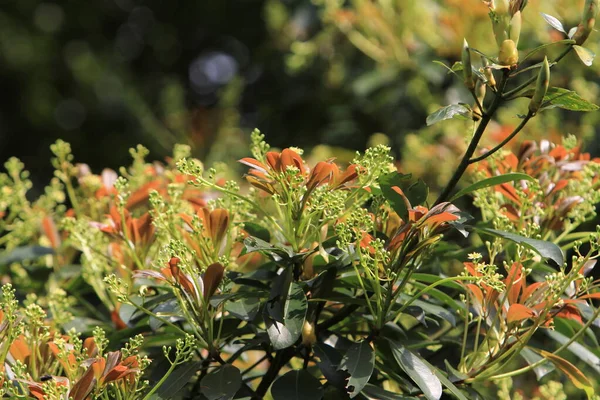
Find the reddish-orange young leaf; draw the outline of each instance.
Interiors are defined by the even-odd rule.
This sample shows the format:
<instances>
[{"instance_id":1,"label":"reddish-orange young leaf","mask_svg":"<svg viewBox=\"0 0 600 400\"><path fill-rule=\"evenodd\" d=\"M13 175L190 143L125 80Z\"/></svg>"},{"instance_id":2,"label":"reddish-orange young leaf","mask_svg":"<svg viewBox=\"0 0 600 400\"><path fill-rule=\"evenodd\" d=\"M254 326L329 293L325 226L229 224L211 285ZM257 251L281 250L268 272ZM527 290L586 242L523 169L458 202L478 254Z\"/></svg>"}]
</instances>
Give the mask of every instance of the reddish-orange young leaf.
<instances>
[{"instance_id":1,"label":"reddish-orange young leaf","mask_svg":"<svg viewBox=\"0 0 600 400\"><path fill-rule=\"evenodd\" d=\"M215 244L221 243L227 231L228 226L229 222L229 214L227 210L223 209L214 209L210 214L210 236Z\"/></svg>"},{"instance_id":2,"label":"reddish-orange young leaf","mask_svg":"<svg viewBox=\"0 0 600 400\"><path fill-rule=\"evenodd\" d=\"M14 359L25 363L26 358L30 356L31 352L23 336L21 336L14 341L10 346L10 352Z\"/></svg>"},{"instance_id":3,"label":"reddish-orange young leaf","mask_svg":"<svg viewBox=\"0 0 600 400\"><path fill-rule=\"evenodd\" d=\"M554 316L559 317L576 321L581 324L583 324L583 321L579 310L575 305L569 304L565 304Z\"/></svg>"},{"instance_id":4,"label":"reddish-orange young leaf","mask_svg":"<svg viewBox=\"0 0 600 400\"><path fill-rule=\"evenodd\" d=\"M480 286L478 286L474 284L466 284L465 286L469 289L473 296L472 300L474 308L475 308L481 316L485 310L484 297L483 293L479 287Z\"/></svg>"},{"instance_id":5,"label":"reddish-orange young leaf","mask_svg":"<svg viewBox=\"0 0 600 400\"><path fill-rule=\"evenodd\" d=\"M42 220L42 228L46 236L49 240L53 249L57 249L60 246L61 242L59 234L53 219L49 216L45 216Z\"/></svg>"},{"instance_id":6,"label":"reddish-orange young leaf","mask_svg":"<svg viewBox=\"0 0 600 400\"><path fill-rule=\"evenodd\" d=\"M309 179L306 186L308 191L312 191L316 187L321 185L331 179L334 169L334 164L329 162L321 161L317 163L311 172Z\"/></svg>"},{"instance_id":7,"label":"reddish-orange young leaf","mask_svg":"<svg viewBox=\"0 0 600 400\"><path fill-rule=\"evenodd\" d=\"M512 263L511 267L505 280L506 287L509 291L508 296L508 300L510 304L518 302L519 295L522 287L524 283L525 278L522 271L522 265L519 263Z\"/></svg>"},{"instance_id":8,"label":"reddish-orange young leaf","mask_svg":"<svg viewBox=\"0 0 600 400\"><path fill-rule=\"evenodd\" d=\"M357 168L355 164L351 164L341 176L339 176L339 169L336 167L334 171L334 175L332 181L334 187L338 187L343 185L357 178L358 176L358 172Z\"/></svg>"},{"instance_id":9,"label":"reddish-orange young leaf","mask_svg":"<svg viewBox=\"0 0 600 400\"><path fill-rule=\"evenodd\" d=\"M98 353L98 349L96 345L94 337L89 337L85 339L83 343L83 347L86 351L86 355L90 358L92 358L96 357Z\"/></svg>"},{"instance_id":10,"label":"reddish-orange young leaf","mask_svg":"<svg viewBox=\"0 0 600 400\"><path fill-rule=\"evenodd\" d=\"M264 164L253 158L243 158L239 160L237 160L241 163L254 169L256 169L262 172L263 173L267 173L267 168Z\"/></svg>"},{"instance_id":11,"label":"reddish-orange young leaf","mask_svg":"<svg viewBox=\"0 0 600 400\"><path fill-rule=\"evenodd\" d=\"M272 195L276 193L275 192L274 186L267 182L260 180L255 177L247 175L246 179L249 183L257 188L262 190Z\"/></svg>"},{"instance_id":12,"label":"reddish-orange young leaf","mask_svg":"<svg viewBox=\"0 0 600 400\"><path fill-rule=\"evenodd\" d=\"M589 399L593 398L594 392L593 386L587 377L576 367L568 361L562 358L555 354L542 350L539 352L542 356L550 361L570 379L574 386L585 391Z\"/></svg>"},{"instance_id":13,"label":"reddish-orange young leaf","mask_svg":"<svg viewBox=\"0 0 600 400\"><path fill-rule=\"evenodd\" d=\"M528 299L533 296L538 296L539 293L541 293L542 289L545 289L547 285L546 282L537 282L530 285L523 289L522 298L524 299Z\"/></svg>"},{"instance_id":14,"label":"reddish-orange young leaf","mask_svg":"<svg viewBox=\"0 0 600 400\"><path fill-rule=\"evenodd\" d=\"M280 153L276 152L267 152L266 155L266 159L267 163L271 169L277 172L281 172L280 160L281 156Z\"/></svg>"},{"instance_id":15,"label":"reddish-orange young leaf","mask_svg":"<svg viewBox=\"0 0 600 400\"><path fill-rule=\"evenodd\" d=\"M293 166L299 169L301 175L305 175L306 173L303 161L299 154L292 150L288 148L281 151L280 161L281 165L280 166L280 171L285 172L288 166Z\"/></svg>"},{"instance_id":16,"label":"reddish-orange young leaf","mask_svg":"<svg viewBox=\"0 0 600 400\"><path fill-rule=\"evenodd\" d=\"M219 263L214 263L207 267L206 271L203 276L204 290L204 297L206 301L213 295L221 281L223 277L224 271L224 267Z\"/></svg>"},{"instance_id":17,"label":"reddish-orange young leaf","mask_svg":"<svg viewBox=\"0 0 600 400\"><path fill-rule=\"evenodd\" d=\"M32 383L28 385L28 387L29 391L32 396L39 400L45 400L45 394L40 384L34 383Z\"/></svg>"},{"instance_id":18,"label":"reddish-orange young leaf","mask_svg":"<svg viewBox=\"0 0 600 400\"><path fill-rule=\"evenodd\" d=\"M511 304L508 310L507 315L507 321L509 324L531 318L535 315L534 311L527 307L521 304Z\"/></svg>"},{"instance_id":19,"label":"reddish-orange young leaf","mask_svg":"<svg viewBox=\"0 0 600 400\"><path fill-rule=\"evenodd\" d=\"M428 217L425 222L428 226L435 227L444 223L457 220L460 218L458 216L449 212L444 212Z\"/></svg>"},{"instance_id":20,"label":"reddish-orange young leaf","mask_svg":"<svg viewBox=\"0 0 600 400\"><path fill-rule=\"evenodd\" d=\"M564 179L560 180L559 180L551 191L550 194L559 192L560 191L565 188L568 184L568 180Z\"/></svg>"},{"instance_id":21,"label":"reddish-orange young leaf","mask_svg":"<svg viewBox=\"0 0 600 400\"><path fill-rule=\"evenodd\" d=\"M105 375L103 379L104 383L110 383L110 382L118 380L126 376L131 373L134 373L130 369L123 365L120 364L116 366Z\"/></svg>"},{"instance_id":22,"label":"reddish-orange young leaf","mask_svg":"<svg viewBox=\"0 0 600 400\"><path fill-rule=\"evenodd\" d=\"M128 199L126 206L127 209L132 209L147 202L149 197L149 193L154 190L158 190L160 192L164 192L164 188L160 191L161 182L158 180L154 180L144 185L131 194Z\"/></svg>"},{"instance_id":23,"label":"reddish-orange young leaf","mask_svg":"<svg viewBox=\"0 0 600 400\"><path fill-rule=\"evenodd\" d=\"M96 378L94 376L94 371L91 365L79 380L74 384L69 393L69 397L75 400L84 400L91 392L96 382Z\"/></svg>"},{"instance_id":24,"label":"reddish-orange young leaf","mask_svg":"<svg viewBox=\"0 0 600 400\"><path fill-rule=\"evenodd\" d=\"M591 293L583 295L577 298L580 300L593 299L600 299L600 292L596 292L598 293Z\"/></svg>"},{"instance_id":25,"label":"reddish-orange young leaf","mask_svg":"<svg viewBox=\"0 0 600 400\"><path fill-rule=\"evenodd\" d=\"M495 187L497 191L503 194L506 198L511 200L518 204L520 204L520 199L515 189L512 185L505 183L502 184Z\"/></svg>"}]
</instances>

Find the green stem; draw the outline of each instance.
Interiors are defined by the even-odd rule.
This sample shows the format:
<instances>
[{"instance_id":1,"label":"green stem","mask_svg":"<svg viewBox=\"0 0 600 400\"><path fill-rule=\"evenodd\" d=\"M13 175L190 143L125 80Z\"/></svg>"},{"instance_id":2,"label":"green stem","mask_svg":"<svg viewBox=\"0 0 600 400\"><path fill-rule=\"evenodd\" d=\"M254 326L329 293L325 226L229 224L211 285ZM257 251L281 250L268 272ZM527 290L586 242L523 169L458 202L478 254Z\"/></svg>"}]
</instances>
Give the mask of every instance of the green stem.
<instances>
[{"instance_id":1,"label":"green stem","mask_svg":"<svg viewBox=\"0 0 600 400\"><path fill-rule=\"evenodd\" d=\"M488 110L483 113L481 120L461 161L450 180L435 202L434 206L446 201L450 198L450 195L460 180L469 165L469 162L472 156L475 152L480 141L487 127L503 100L503 94L508 78L508 71L504 69L502 79L498 87L498 92L494 98Z\"/></svg>"},{"instance_id":2,"label":"green stem","mask_svg":"<svg viewBox=\"0 0 600 400\"><path fill-rule=\"evenodd\" d=\"M537 80L537 75L531 77L524 82L520 85L513 89L503 94L503 98L507 99L512 97L519 92L524 89ZM573 46L571 43L557 58L550 63L551 67L555 65L570 52Z\"/></svg>"},{"instance_id":3,"label":"green stem","mask_svg":"<svg viewBox=\"0 0 600 400\"><path fill-rule=\"evenodd\" d=\"M167 372L152 389L143 399L144 400L149 400L152 396L160 387L166 380L174 370L176 367L177 363L175 362L173 363L172 363L168 371Z\"/></svg>"},{"instance_id":4,"label":"green stem","mask_svg":"<svg viewBox=\"0 0 600 400\"><path fill-rule=\"evenodd\" d=\"M529 121L533 117L533 113L529 112L516 129L507 137L503 141L493 148L484 154L478 157L473 158L468 161L469 165L483 160L489 157L501 149L515 137Z\"/></svg>"},{"instance_id":5,"label":"green stem","mask_svg":"<svg viewBox=\"0 0 600 400\"><path fill-rule=\"evenodd\" d=\"M584 333L593 323L600 315L600 308L598 308L592 316L582 328L578 331L566 342L557 349L552 354L556 355L566 349ZM491 379L495 380L518 375L532 370L548 360L544 358L526 367L517 370L502 374L494 375L486 379Z\"/></svg>"}]
</instances>

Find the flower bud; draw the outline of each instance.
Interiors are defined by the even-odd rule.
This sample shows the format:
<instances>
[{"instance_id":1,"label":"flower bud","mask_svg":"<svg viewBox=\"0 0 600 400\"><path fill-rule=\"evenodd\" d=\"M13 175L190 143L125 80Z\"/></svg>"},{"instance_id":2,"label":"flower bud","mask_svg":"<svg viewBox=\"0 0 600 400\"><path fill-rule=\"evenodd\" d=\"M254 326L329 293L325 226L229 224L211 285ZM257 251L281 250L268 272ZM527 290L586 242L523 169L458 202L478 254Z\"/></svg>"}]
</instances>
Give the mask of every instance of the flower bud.
<instances>
[{"instance_id":1,"label":"flower bud","mask_svg":"<svg viewBox=\"0 0 600 400\"><path fill-rule=\"evenodd\" d=\"M543 64L539 72L537 80L536 85L535 91L531 99L529 106L529 111L533 116L537 113L541 106L544 98L547 92L549 85L550 73L550 69L547 57L545 57Z\"/></svg>"},{"instance_id":2,"label":"flower bud","mask_svg":"<svg viewBox=\"0 0 600 400\"><path fill-rule=\"evenodd\" d=\"M473 117L475 120L479 120L479 116L483 114L483 110L478 106L483 104L485 97L487 84L480 80L477 80L475 88L475 95L477 99L475 103L472 108L473 112Z\"/></svg>"},{"instance_id":3,"label":"flower bud","mask_svg":"<svg viewBox=\"0 0 600 400\"><path fill-rule=\"evenodd\" d=\"M475 83L473 76L470 52L467 42L465 38L463 45L462 54L463 74L465 86L470 90L474 89Z\"/></svg>"},{"instance_id":4,"label":"flower bud","mask_svg":"<svg viewBox=\"0 0 600 400\"><path fill-rule=\"evenodd\" d=\"M528 2L528 0L510 0L509 11L510 16L514 16L517 12L521 12L526 6Z\"/></svg>"},{"instance_id":5,"label":"flower bud","mask_svg":"<svg viewBox=\"0 0 600 400\"><path fill-rule=\"evenodd\" d=\"M515 42L509 39L502 42L500 49L498 58L499 64L507 66L512 66L517 64L519 57Z\"/></svg>"},{"instance_id":6,"label":"flower bud","mask_svg":"<svg viewBox=\"0 0 600 400\"><path fill-rule=\"evenodd\" d=\"M509 39L513 40L515 42L515 46L518 46L518 43L520 35L522 22L521 12L517 11L514 15L511 20L509 32Z\"/></svg>"},{"instance_id":7,"label":"flower bud","mask_svg":"<svg viewBox=\"0 0 600 400\"><path fill-rule=\"evenodd\" d=\"M305 321L302 330L302 344L307 347L312 345L312 344L316 343L317 339L315 332L315 328L314 323L308 322L310 321Z\"/></svg>"},{"instance_id":8,"label":"flower bud","mask_svg":"<svg viewBox=\"0 0 600 400\"><path fill-rule=\"evenodd\" d=\"M488 58L482 57L483 71L483 73L487 81L487 83L491 88L495 88L496 86L496 81L492 70L489 66L489 63L487 59Z\"/></svg>"},{"instance_id":9,"label":"flower bud","mask_svg":"<svg viewBox=\"0 0 600 400\"><path fill-rule=\"evenodd\" d=\"M582 19L573 37L576 45L582 45L587 39L593 30L595 25L595 21L598 11L598 0L586 0L583 14Z\"/></svg>"}]
</instances>

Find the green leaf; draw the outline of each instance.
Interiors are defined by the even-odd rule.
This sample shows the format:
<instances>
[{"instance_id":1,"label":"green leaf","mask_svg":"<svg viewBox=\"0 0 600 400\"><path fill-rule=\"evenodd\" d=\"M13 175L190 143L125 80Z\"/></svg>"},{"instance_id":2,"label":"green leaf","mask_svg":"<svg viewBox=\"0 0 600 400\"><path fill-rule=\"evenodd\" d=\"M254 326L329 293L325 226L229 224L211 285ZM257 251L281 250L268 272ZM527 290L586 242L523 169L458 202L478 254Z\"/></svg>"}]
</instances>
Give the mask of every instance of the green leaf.
<instances>
[{"instance_id":1,"label":"green leaf","mask_svg":"<svg viewBox=\"0 0 600 400\"><path fill-rule=\"evenodd\" d=\"M548 89L547 93L543 100L542 109L560 108L572 111L584 112L595 111L599 109L600 107L597 105L587 101L582 98L576 93L563 88L557 88L553 87Z\"/></svg>"},{"instance_id":2,"label":"green leaf","mask_svg":"<svg viewBox=\"0 0 600 400\"><path fill-rule=\"evenodd\" d=\"M582 98L575 92L563 88L551 87L548 90L543 100L542 109L560 108L565 109L570 111L585 112L595 111L600 109L598 105L592 103ZM531 98L536 89L532 88L522 93L520 96Z\"/></svg>"},{"instance_id":3,"label":"green leaf","mask_svg":"<svg viewBox=\"0 0 600 400\"><path fill-rule=\"evenodd\" d=\"M159 397L165 399L171 398L175 395L190 382L191 379L194 375L201 367L201 362L189 362L179 366L173 371L156 392Z\"/></svg>"},{"instance_id":4,"label":"green leaf","mask_svg":"<svg viewBox=\"0 0 600 400\"><path fill-rule=\"evenodd\" d=\"M430 126L438 122L445 120L454 118L459 117L467 118L471 111L466 105L460 104L453 104L441 108L428 116L426 120L427 126Z\"/></svg>"},{"instance_id":5,"label":"green leaf","mask_svg":"<svg viewBox=\"0 0 600 400\"><path fill-rule=\"evenodd\" d=\"M316 362L323 375L327 380L328 384L345 391L346 382L349 376L345 371L341 371L338 369L342 359L342 355L334 348L324 343L317 343L313 345L313 349L315 356L319 358Z\"/></svg>"},{"instance_id":6,"label":"green leaf","mask_svg":"<svg viewBox=\"0 0 600 400\"><path fill-rule=\"evenodd\" d=\"M517 234L486 228L475 228L478 232L490 234L490 235L503 238L511 241L523 246L536 252L543 257L551 260L559 266L564 265L564 256L562 251L559 246L551 242L528 238Z\"/></svg>"},{"instance_id":7,"label":"green leaf","mask_svg":"<svg viewBox=\"0 0 600 400\"><path fill-rule=\"evenodd\" d=\"M432 365L424 359L420 359L425 365L429 367L440 381L454 396L456 398L460 400L468 400L461 390L455 385L437 368Z\"/></svg>"},{"instance_id":8,"label":"green leaf","mask_svg":"<svg viewBox=\"0 0 600 400\"><path fill-rule=\"evenodd\" d=\"M408 208L403 197L392 187L399 187L402 191L412 207L422 204L427 200L429 190L426 184L421 180L409 184L410 174L402 174L395 172L381 176L378 181L383 195L400 217L405 220L408 218Z\"/></svg>"},{"instance_id":9,"label":"green leaf","mask_svg":"<svg viewBox=\"0 0 600 400\"><path fill-rule=\"evenodd\" d=\"M241 386L242 384L242 375L238 368L227 364L215 371L205 376L201 382L201 393L209 400L229 400L233 398Z\"/></svg>"},{"instance_id":10,"label":"green leaf","mask_svg":"<svg viewBox=\"0 0 600 400\"><path fill-rule=\"evenodd\" d=\"M561 22L556 18L550 15L544 13L540 13L547 23L555 29L565 34L567 34Z\"/></svg>"},{"instance_id":11,"label":"green leaf","mask_svg":"<svg viewBox=\"0 0 600 400\"><path fill-rule=\"evenodd\" d=\"M242 320L247 321L252 321L256 316L259 311L260 307L260 299L257 297L248 297L226 302L225 305L225 310L229 312L232 315Z\"/></svg>"},{"instance_id":12,"label":"green leaf","mask_svg":"<svg viewBox=\"0 0 600 400\"><path fill-rule=\"evenodd\" d=\"M539 353L544 357L549 360L570 379L574 386L585 391L589 400L591 400L594 396L595 392L593 386L587 377L576 367L568 361L552 353L542 350Z\"/></svg>"},{"instance_id":13,"label":"green leaf","mask_svg":"<svg viewBox=\"0 0 600 400\"><path fill-rule=\"evenodd\" d=\"M521 180L535 181L535 179L528 175L523 173L509 173L501 175L490 177L477 182L461 190L455 195L451 198L450 203L461 197L465 195L473 192L480 189L498 185L501 184Z\"/></svg>"},{"instance_id":14,"label":"green leaf","mask_svg":"<svg viewBox=\"0 0 600 400\"><path fill-rule=\"evenodd\" d=\"M244 229L249 235L260 239L266 242L270 242L270 234L269 230L255 223L251 222L244 222Z\"/></svg>"},{"instance_id":15,"label":"green leaf","mask_svg":"<svg viewBox=\"0 0 600 400\"><path fill-rule=\"evenodd\" d=\"M313 376L306 370L292 370L283 375L274 382L271 388L271 394L274 400L320 400L323 396L323 389L321 384L318 379Z\"/></svg>"},{"instance_id":16,"label":"green leaf","mask_svg":"<svg viewBox=\"0 0 600 400\"><path fill-rule=\"evenodd\" d=\"M36 245L28 246L18 247L7 253L0 255L0 265L6 265L11 263L34 259L47 255L55 254L52 248Z\"/></svg>"},{"instance_id":17,"label":"green leaf","mask_svg":"<svg viewBox=\"0 0 600 400\"><path fill-rule=\"evenodd\" d=\"M405 396L393 392L387 391L379 387L372 384L367 384L363 389L361 395L370 400L413 400L416 398L412 396Z\"/></svg>"},{"instance_id":18,"label":"green leaf","mask_svg":"<svg viewBox=\"0 0 600 400\"><path fill-rule=\"evenodd\" d=\"M265 320L268 335L273 345L274 349L279 350L292 346L297 341L301 334L307 310L307 299L301 286L294 282L289 285L289 289L284 303L282 305L282 299L277 299L267 302L265 309L266 313Z\"/></svg>"},{"instance_id":19,"label":"green leaf","mask_svg":"<svg viewBox=\"0 0 600 400\"><path fill-rule=\"evenodd\" d=\"M362 342L353 344L346 352L340 364L339 369L343 371L347 371L350 375L346 388L351 398L353 398L359 394L369 380L373 371L375 360L375 354L369 343L363 340Z\"/></svg>"},{"instance_id":20,"label":"green leaf","mask_svg":"<svg viewBox=\"0 0 600 400\"><path fill-rule=\"evenodd\" d=\"M586 48L581 46L575 45L574 44L573 48L580 59L583 63L583 64L587 66L591 66L595 57L595 53L589 49Z\"/></svg>"},{"instance_id":21,"label":"green leaf","mask_svg":"<svg viewBox=\"0 0 600 400\"><path fill-rule=\"evenodd\" d=\"M430 367L427 366L421 358L404 347L395 341L389 340L391 350L394 357L403 371L410 377L421 390L427 399L432 400L439 400L442 394L442 385L439 378L434 374Z\"/></svg>"}]
</instances>

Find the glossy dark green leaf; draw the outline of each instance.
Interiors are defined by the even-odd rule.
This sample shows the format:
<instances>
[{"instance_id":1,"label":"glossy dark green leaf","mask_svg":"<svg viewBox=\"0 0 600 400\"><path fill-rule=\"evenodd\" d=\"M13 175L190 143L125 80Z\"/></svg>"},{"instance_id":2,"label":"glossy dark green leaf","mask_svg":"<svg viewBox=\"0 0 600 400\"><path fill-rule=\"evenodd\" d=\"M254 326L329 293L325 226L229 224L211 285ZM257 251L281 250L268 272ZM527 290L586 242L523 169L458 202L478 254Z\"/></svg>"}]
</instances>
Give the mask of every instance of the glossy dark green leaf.
<instances>
[{"instance_id":1,"label":"glossy dark green leaf","mask_svg":"<svg viewBox=\"0 0 600 400\"><path fill-rule=\"evenodd\" d=\"M543 98L542 109L560 108L572 111L584 112L595 111L600 109L598 105L592 103L582 98L575 92L562 88L552 87L548 89L546 96ZM522 96L527 97L531 97L535 91L535 89L530 89L524 92Z\"/></svg>"},{"instance_id":2,"label":"glossy dark green leaf","mask_svg":"<svg viewBox=\"0 0 600 400\"><path fill-rule=\"evenodd\" d=\"M442 394L442 385L439 378L434 373L430 367L426 365L422 359L417 355L398 343L393 341L389 341L391 350L394 357L403 371L410 377L421 390L428 400L439 400Z\"/></svg>"},{"instance_id":3,"label":"glossy dark green leaf","mask_svg":"<svg viewBox=\"0 0 600 400\"><path fill-rule=\"evenodd\" d=\"M455 195L451 198L450 203L461 197L465 195L473 192L480 189L498 185L505 183L510 182L521 180L535 181L535 179L528 175L523 173L509 173L501 175L490 177L477 182L461 190Z\"/></svg>"},{"instance_id":4,"label":"glossy dark green leaf","mask_svg":"<svg viewBox=\"0 0 600 400\"><path fill-rule=\"evenodd\" d=\"M294 282L289 285L289 289L285 300L280 298L268 301L265 306L265 323L270 340L276 350L284 349L291 346L297 341L301 334L307 310L307 299L301 286Z\"/></svg>"},{"instance_id":5,"label":"glossy dark green leaf","mask_svg":"<svg viewBox=\"0 0 600 400\"><path fill-rule=\"evenodd\" d=\"M244 222L244 229L250 236L258 238L266 242L270 242L270 234L269 230L255 223L251 222Z\"/></svg>"},{"instance_id":6,"label":"glossy dark green leaf","mask_svg":"<svg viewBox=\"0 0 600 400\"><path fill-rule=\"evenodd\" d=\"M521 245L534 251L544 258L552 260L556 265L561 266L564 264L564 256L560 247L553 243L546 241L528 238L517 234L486 228L476 228L477 231L506 239Z\"/></svg>"},{"instance_id":7,"label":"glossy dark green leaf","mask_svg":"<svg viewBox=\"0 0 600 400\"><path fill-rule=\"evenodd\" d=\"M274 400L320 400L323 396L323 388L318 379L313 376L306 370L292 370L283 375L274 382L271 388L271 394Z\"/></svg>"},{"instance_id":8,"label":"glossy dark green leaf","mask_svg":"<svg viewBox=\"0 0 600 400\"><path fill-rule=\"evenodd\" d=\"M293 256L292 252L287 249L275 246L257 237L250 236L244 239L244 243L245 247L247 253L255 252L259 252L264 254L270 257L276 261L283 259L289 259Z\"/></svg>"},{"instance_id":9,"label":"glossy dark green leaf","mask_svg":"<svg viewBox=\"0 0 600 400\"><path fill-rule=\"evenodd\" d=\"M469 400L465 395L444 373L424 359L420 359L426 366L430 368L430 369L440 381L443 386L446 387L449 392L452 393L453 397L459 400Z\"/></svg>"},{"instance_id":10,"label":"glossy dark green leaf","mask_svg":"<svg viewBox=\"0 0 600 400\"><path fill-rule=\"evenodd\" d=\"M427 126L430 126L438 122L449 119L453 118L460 117L466 118L470 112L469 108L462 104L453 104L441 108L428 116L426 120Z\"/></svg>"},{"instance_id":11,"label":"glossy dark green leaf","mask_svg":"<svg viewBox=\"0 0 600 400\"><path fill-rule=\"evenodd\" d=\"M353 344L346 352L340 364L339 369L348 372L350 376L346 388L351 398L356 397L367 383L372 375L375 359L375 354L369 343L363 340L362 342Z\"/></svg>"},{"instance_id":12,"label":"glossy dark green leaf","mask_svg":"<svg viewBox=\"0 0 600 400\"><path fill-rule=\"evenodd\" d=\"M209 400L228 400L232 399L242 385L242 375L238 368L228 364L221 367L215 371L205 376L201 382L201 393Z\"/></svg>"},{"instance_id":13,"label":"glossy dark green leaf","mask_svg":"<svg viewBox=\"0 0 600 400\"><path fill-rule=\"evenodd\" d=\"M156 392L160 399L169 399L173 397L184 388L186 384L188 384L194 375L201 367L201 362L190 362L178 366L169 376Z\"/></svg>"},{"instance_id":14,"label":"glossy dark green leaf","mask_svg":"<svg viewBox=\"0 0 600 400\"><path fill-rule=\"evenodd\" d=\"M342 359L342 356L340 352L334 348L326 344L319 342L313 345L313 349L314 353L317 358L316 362L323 375L327 380L328 384L345 391L346 382L349 376L345 371L338 370Z\"/></svg>"},{"instance_id":15,"label":"glossy dark green leaf","mask_svg":"<svg viewBox=\"0 0 600 400\"><path fill-rule=\"evenodd\" d=\"M44 256L54 254L54 250L51 248L37 245L28 246L18 247L7 253L0 255L0 265L6 265L15 262L20 262L26 260L30 260L38 258Z\"/></svg>"},{"instance_id":16,"label":"glossy dark green leaf","mask_svg":"<svg viewBox=\"0 0 600 400\"><path fill-rule=\"evenodd\" d=\"M242 320L247 321L252 321L256 316L260 309L260 299L257 297L246 297L244 298L238 298L234 300L229 301L225 303L225 310L229 312L232 315Z\"/></svg>"}]
</instances>

